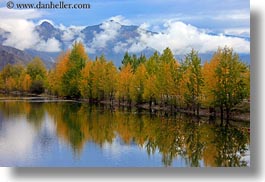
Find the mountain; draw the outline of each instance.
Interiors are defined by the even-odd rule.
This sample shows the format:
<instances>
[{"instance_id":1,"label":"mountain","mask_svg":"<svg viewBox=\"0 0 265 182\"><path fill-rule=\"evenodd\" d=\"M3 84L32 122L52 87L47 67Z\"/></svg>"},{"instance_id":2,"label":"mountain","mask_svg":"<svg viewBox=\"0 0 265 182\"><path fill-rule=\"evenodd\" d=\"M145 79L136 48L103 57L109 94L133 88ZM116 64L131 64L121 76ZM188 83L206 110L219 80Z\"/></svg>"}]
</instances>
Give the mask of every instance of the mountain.
<instances>
[{"instance_id":1,"label":"mountain","mask_svg":"<svg viewBox=\"0 0 265 182\"><path fill-rule=\"evenodd\" d=\"M31 49L26 49L25 52L26 53L30 55L34 58L35 57L40 57L43 61L47 69L53 68L55 64L56 60L57 56L58 58L59 52L48 52L38 51Z\"/></svg>"},{"instance_id":2,"label":"mountain","mask_svg":"<svg viewBox=\"0 0 265 182\"><path fill-rule=\"evenodd\" d=\"M20 63L26 65L31 59L32 61L32 56L23 51L17 49L12 47L6 46L4 46L0 45L0 70L2 70L2 68L8 64L13 64Z\"/></svg>"},{"instance_id":3,"label":"mountain","mask_svg":"<svg viewBox=\"0 0 265 182\"><path fill-rule=\"evenodd\" d=\"M112 20L109 20L97 25L82 27L72 26L68 27L60 26L55 26L47 21L45 21L35 27L35 31L39 36L39 40L42 44L34 46L30 49L22 50L20 55L30 55L30 57L38 56L43 60L47 68L51 68L55 63L55 61L61 51L66 50L72 46L75 41L82 41L86 48L88 54L91 59L94 59L103 54L108 60L112 60L116 66L120 66L125 52L126 50L130 53L136 53L136 55L144 54L148 57L152 55L156 50L152 47L148 47L141 38L141 35L153 36L159 33L146 30L138 26L132 25L123 25ZM2 45L10 33L0 28L0 45ZM13 57L15 63L19 58L17 54L11 54L5 51L1 55L8 55L9 62ZM48 44L52 42L51 46L58 45L55 52L48 51L43 44ZM250 63L250 54L239 54L243 62ZM212 57L213 53L208 53L204 54L200 54L202 61L208 60ZM183 59L184 55L175 55L179 60ZM223 35L227 37L237 37L232 35ZM25 56L22 56L21 60L25 60ZM249 38L243 38L248 41L249 41Z\"/></svg>"},{"instance_id":4,"label":"mountain","mask_svg":"<svg viewBox=\"0 0 265 182\"><path fill-rule=\"evenodd\" d=\"M46 41L51 38L54 38L60 41L61 41L62 30L61 32L60 29L56 28L51 24L48 22L44 21L43 23L35 27L36 33L37 31L41 39L45 40Z\"/></svg>"},{"instance_id":5,"label":"mountain","mask_svg":"<svg viewBox=\"0 0 265 182\"><path fill-rule=\"evenodd\" d=\"M125 51L132 53L137 52L136 55L144 54L148 57L152 55L156 50L150 47L141 44L140 37L140 32L143 32L147 35L154 35L159 33L146 30L138 26L132 25L123 25L119 23L112 20L109 20L97 25L82 27L70 27L62 29L54 26L48 22L44 22L36 27L36 30L42 38L46 41L52 38L54 38L60 42L61 49L65 50L72 46L74 41L82 41L85 45L87 49L88 54L91 59L95 59L97 55L98 56L104 54L107 59L113 61L116 66L120 66L122 60L124 55ZM54 53L47 53L45 59L43 55L46 52L42 52L39 56L48 62L48 58L50 62L53 58L55 60L57 55ZM210 60L213 54L212 52L200 54L202 61ZM239 54L242 61L250 64L250 54ZM250 38L246 37L242 37L231 35L223 35L229 37L236 37L241 38L247 41L250 41ZM183 55L174 55L178 58L183 59ZM218 34L209 33L209 35L216 35ZM34 56L38 55L36 50Z\"/></svg>"},{"instance_id":6,"label":"mountain","mask_svg":"<svg viewBox=\"0 0 265 182\"><path fill-rule=\"evenodd\" d=\"M113 51L113 47L114 48L120 45L124 49L128 49L134 44L136 39L140 36L139 32L139 27L132 25L122 25L117 22L111 20L100 24L91 26L81 27L74 27L60 28L53 26L50 22L45 21L35 27L35 31L39 34L39 36L42 40L47 42L51 39L56 39L60 43L60 47L62 50L66 50L72 46L75 41L82 41L85 45L87 49L88 54L91 59L95 59L97 56L104 55L108 60L112 60L116 66L120 65L124 55L124 51ZM55 61L59 54L59 52L54 52L40 51L33 49L28 49L24 51L34 57L37 56L43 59L46 65L49 69L53 64L54 66ZM147 56L151 56L156 50L149 47L146 47L136 55L144 54ZM157 33L145 30L140 30L152 35ZM111 28L118 28L118 31L114 32ZM108 36L106 38L105 34Z\"/></svg>"}]
</instances>

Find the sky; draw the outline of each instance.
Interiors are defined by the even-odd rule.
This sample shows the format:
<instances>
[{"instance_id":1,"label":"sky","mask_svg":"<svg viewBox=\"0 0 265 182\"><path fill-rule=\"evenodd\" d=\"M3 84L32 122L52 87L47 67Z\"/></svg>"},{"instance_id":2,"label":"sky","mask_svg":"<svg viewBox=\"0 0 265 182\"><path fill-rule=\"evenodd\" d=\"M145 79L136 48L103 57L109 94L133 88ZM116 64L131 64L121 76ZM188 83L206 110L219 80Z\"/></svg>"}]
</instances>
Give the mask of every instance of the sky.
<instances>
[{"instance_id":1,"label":"sky","mask_svg":"<svg viewBox=\"0 0 265 182\"><path fill-rule=\"evenodd\" d=\"M222 34L234 35L242 37L250 37L250 4L249 0L163 0L91 0L76 0L78 1L65 0L64 3L90 3L91 9L79 9L75 10L71 9L66 10L58 9L53 9L49 10L45 9L25 9L21 10L17 9L6 9L6 3L10 0L0 0L0 28L5 28L19 33L13 29L17 29L21 32L25 31L44 20L48 20L55 25L63 27L81 27L99 24L107 20L112 19L122 24L131 25L137 25L149 30L161 33L175 35L166 37L161 35L160 38L155 37L151 40L145 40L152 42L162 39L169 39L176 38L176 34L188 37L187 41L195 41L189 37L193 36L200 36L200 42L193 44L201 44L196 47L202 47L202 42L214 39L214 42L224 41L223 45L230 41L234 41L238 43L237 50L241 50L244 52L249 52L249 45L242 48L242 44L248 43L233 39L223 39ZM38 0L13 0L14 3L38 3ZM28 39L24 41L26 45L28 40L36 40L36 36L32 31L33 36L26 35ZM209 33L221 35L218 39L208 36ZM52 47L42 42L41 47L47 48ZM51 0L42 0L41 3L49 3ZM56 45L55 40L50 40L49 43ZM13 39L6 45L12 45ZM53 0L54 3L58 3L60 0ZM21 46L22 49L30 46ZM13 38L19 36L14 34ZM174 42L169 42L169 44L174 44ZM187 47L187 43L182 45ZM178 29L180 25L179 31L173 29ZM181 48L180 46L174 47Z\"/></svg>"}]
</instances>

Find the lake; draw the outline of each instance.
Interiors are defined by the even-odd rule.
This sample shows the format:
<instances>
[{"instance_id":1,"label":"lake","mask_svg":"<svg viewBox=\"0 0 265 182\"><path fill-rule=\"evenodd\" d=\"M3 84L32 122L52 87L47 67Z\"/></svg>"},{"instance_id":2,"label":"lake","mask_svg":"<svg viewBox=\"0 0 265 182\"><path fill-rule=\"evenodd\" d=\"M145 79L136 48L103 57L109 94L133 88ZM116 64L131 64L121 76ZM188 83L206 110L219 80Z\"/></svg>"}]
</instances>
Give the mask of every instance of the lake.
<instances>
[{"instance_id":1,"label":"lake","mask_svg":"<svg viewBox=\"0 0 265 182\"><path fill-rule=\"evenodd\" d=\"M141 112L124 108L115 109L100 105L91 105L83 103L71 102L43 101L10 101L0 101L0 166L14 166L29 167L33 166L48 167L213 167L230 166L235 167L246 166L250 166L250 152L249 148L250 142L249 123L242 125L236 123L228 127L220 126L219 122L209 121L207 118L198 120L198 119L182 114L171 116L160 113Z\"/></svg>"}]
</instances>

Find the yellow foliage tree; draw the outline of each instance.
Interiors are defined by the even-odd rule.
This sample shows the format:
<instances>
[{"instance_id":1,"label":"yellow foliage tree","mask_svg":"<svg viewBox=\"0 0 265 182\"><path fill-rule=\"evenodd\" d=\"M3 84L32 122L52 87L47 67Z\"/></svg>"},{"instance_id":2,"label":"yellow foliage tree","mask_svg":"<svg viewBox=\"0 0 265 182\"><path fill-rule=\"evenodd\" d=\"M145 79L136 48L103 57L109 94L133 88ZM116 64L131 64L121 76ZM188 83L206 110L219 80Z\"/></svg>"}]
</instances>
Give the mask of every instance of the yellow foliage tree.
<instances>
[{"instance_id":1,"label":"yellow foliage tree","mask_svg":"<svg viewBox=\"0 0 265 182\"><path fill-rule=\"evenodd\" d=\"M213 90L217 88L217 82L218 82L215 71L219 63L218 54L218 53L214 55L210 62L205 62L205 63L202 69L202 73L204 80L205 84L202 91L203 93L202 103L204 106L208 106L212 107L215 97Z\"/></svg>"},{"instance_id":2,"label":"yellow foliage tree","mask_svg":"<svg viewBox=\"0 0 265 182\"><path fill-rule=\"evenodd\" d=\"M68 52L61 53L57 59L57 62L54 69L49 72L48 78L48 82L49 88L51 93L56 95L63 96L62 85L62 78L65 73L66 73L69 68L68 66L69 58L70 51L66 51Z\"/></svg>"},{"instance_id":3,"label":"yellow foliage tree","mask_svg":"<svg viewBox=\"0 0 265 182\"><path fill-rule=\"evenodd\" d=\"M121 101L128 101L130 104L131 100L130 91L130 86L133 76L133 72L132 68L130 64L128 64L123 67L122 67L118 77L117 90L117 95L116 95L120 102Z\"/></svg>"},{"instance_id":4,"label":"yellow foliage tree","mask_svg":"<svg viewBox=\"0 0 265 182\"><path fill-rule=\"evenodd\" d=\"M144 85L147 76L147 72L144 64L140 64L136 69L135 73L132 78L130 86L130 93L132 100L136 102L138 105L138 103L142 103L143 101Z\"/></svg>"},{"instance_id":5,"label":"yellow foliage tree","mask_svg":"<svg viewBox=\"0 0 265 182\"><path fill-rule=\"evenodd\" d=\"M31 78L29 74L25 74L24 78L22 82L23 87L22 87L24 91L28 92L30 90L31 82L32 82Z\"/></svg>"},{"instance_id":6,"label":"yellow foliage tree","mask_svg":"<svg viewBox=\"0 0 265 182\"><path fill-rule=\"evenodd\" d=\"M92 90L91 73L91 68L93 64L93 62L92 61L88 61L86 64L86 66L82 69L81 74L81 80L79 86L79 87L81 94L82 97L88 99L88 98L92 98Z\"/></svg>"}]
</instances>

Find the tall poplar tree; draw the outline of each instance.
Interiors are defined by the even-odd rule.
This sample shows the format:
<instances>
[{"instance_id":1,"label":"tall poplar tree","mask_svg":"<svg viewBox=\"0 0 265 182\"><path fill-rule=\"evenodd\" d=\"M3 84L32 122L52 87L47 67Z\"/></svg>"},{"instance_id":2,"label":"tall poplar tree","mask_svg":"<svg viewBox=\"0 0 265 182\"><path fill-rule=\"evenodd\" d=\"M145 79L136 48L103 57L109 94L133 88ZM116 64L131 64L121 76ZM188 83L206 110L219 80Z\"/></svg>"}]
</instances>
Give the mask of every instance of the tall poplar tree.
<instances>
[{"instance_id":1,"label":"tall poplar tree","mask_svg":"<svg viewBox=\"0 0 265 182\"><path fill-rule=\"evenodd\" d=\"M201 101L202 87L204 83L202 75L201 59L199 58L198 53L193 48L190 53L186 55L185 62L186 65L188 70L188 76L187 74L188 79L186 85L188 91L185 95L185 97L187 104L191 105L191 107L194 113L196 109L196 114L199 115L199 111L201 103Z\"/></svg>"},{"instance_id":2,"label":"tall poplar tree","mask_svg":"<svg viewBox=\"0 0 265 182\"><path fill-rule=\"evenodd\" d=\"M245 76L248 71L247 66L239 60L238 54L234 53L232 48L226 47L218 50L219 58L219 63L216 69L216 76L218 81L216 89L214 90L215 98L215 104L220 107L221 113L221 117L223 120L223 114L225 110L227 125L230 118L231 109L236 105L243 101L243 100L249 96L249 90L246 83L246 76Z\"/></svg>"},{"instance_id":3,"label":"tall poplar tree","mask_svg":"<svg viewBox=\"0 0 265 182\"><path fill-rule=\"evenodd\" d=\"M88 59L88 57L85 51L85 49L82 43L81 42L77 43L77 41L73 46L73 47L69 55L68 69L66 73L63 75L62 80L62 87L63 95L67 97L74 98L80 98L81 96L81 94L79 86L79 82L81 79L81 71L85 66L86 63Z\"/></svg>"}]
</instances>

